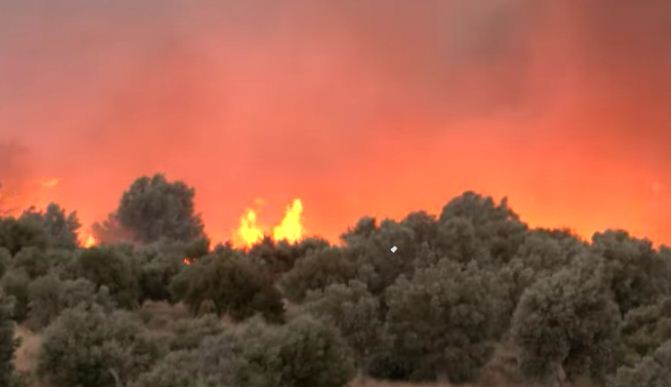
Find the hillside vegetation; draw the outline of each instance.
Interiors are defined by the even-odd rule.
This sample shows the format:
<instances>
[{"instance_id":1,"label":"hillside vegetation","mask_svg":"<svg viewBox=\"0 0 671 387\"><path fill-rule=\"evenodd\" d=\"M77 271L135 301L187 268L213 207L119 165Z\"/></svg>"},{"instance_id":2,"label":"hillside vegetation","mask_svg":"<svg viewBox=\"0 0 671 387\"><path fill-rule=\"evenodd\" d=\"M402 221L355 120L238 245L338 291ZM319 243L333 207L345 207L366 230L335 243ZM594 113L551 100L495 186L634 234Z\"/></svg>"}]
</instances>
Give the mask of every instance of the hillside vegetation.
<instances>
[{"instance_id":1,"label":"hillside vegetation","mask_svg":"<svg viewBox=\"0 0 671 387\"><path fill-rule=\"evenodd\" d=\"M618 230L604 231L586 242L566 230L530 229L504 201L468 192L448 202L437 216L415 211L399 221L363 218L342 235L342 244L334 245L315 237L293 244L266 239L246 251L227 245L211 246L193 206L194 189L159 175L138 179L122 196L117 210L94 228L102 243L86 249L77 243L78 219L54 203L41 212L31 208L18 217L0 217L0 386L165 387L371 387L416 385L451 386L561 386L648 387L671 386L671 251Z\"/></svg>"}]
</instances>

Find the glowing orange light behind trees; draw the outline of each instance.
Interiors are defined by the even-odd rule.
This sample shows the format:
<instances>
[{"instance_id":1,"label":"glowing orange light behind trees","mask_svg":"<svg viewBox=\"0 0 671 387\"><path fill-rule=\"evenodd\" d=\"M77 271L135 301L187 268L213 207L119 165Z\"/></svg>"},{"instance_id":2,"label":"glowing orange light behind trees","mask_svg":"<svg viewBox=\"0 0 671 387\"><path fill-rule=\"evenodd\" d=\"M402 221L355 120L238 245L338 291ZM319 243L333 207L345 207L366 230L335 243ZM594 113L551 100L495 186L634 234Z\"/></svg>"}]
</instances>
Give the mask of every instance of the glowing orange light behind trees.
<instances>
[{"instance_id":1,"label":"glowing orange light behind trees","mask_svg":"<svg viewBox=\"0 0 671 387\"><path fill-rule=\"evenodd\" d=\"M285 240L291 243L295 243L302 239L304 232L304 227L302 224L301 216L303 211L303 205L301 200L297 198L287 208L284 216L278 225L272 228L272 239L276 241ZM257 213L252 209L247 209L245 213L240 219L240 224L238 228L235 232L232 239L234 246L241 248L248 248L261 241L266 233L264 227L257 223Z\"/></svg>"}]
</instances>

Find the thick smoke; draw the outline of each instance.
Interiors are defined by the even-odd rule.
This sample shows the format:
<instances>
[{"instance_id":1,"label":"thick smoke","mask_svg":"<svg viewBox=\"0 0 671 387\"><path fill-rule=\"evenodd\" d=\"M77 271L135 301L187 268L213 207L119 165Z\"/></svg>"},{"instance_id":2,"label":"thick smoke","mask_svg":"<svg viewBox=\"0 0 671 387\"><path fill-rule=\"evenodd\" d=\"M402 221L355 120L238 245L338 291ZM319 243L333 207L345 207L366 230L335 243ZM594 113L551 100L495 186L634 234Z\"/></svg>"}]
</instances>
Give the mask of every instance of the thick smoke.
<instances>
[{"instance_id":1,"label":"thick smoke","mask_svg":"<svg viewBox=\"0 0 671 387\"><path fill-rule=\"evenodd\" d=\"M143 1L89 2L84 0L0 2L0 141L19 141L38 156L29 167L40 175L62 177L62 185L51 192L54 199L79 210L85 224L100 219L113 208L123 188L139 175L163 172L194 185L207 228L215 239L226 239L243 209L259 196L275 204L278 218L283 204L295 196L303 198L308 229L332 237L362 214L397 216L417 208L439 208L446 198L469 188L507 196L531 224L575 226L581 234L610 226L626 227L659 240L671 241L671 224L659 214L670 211L671 128L665 113L671 101L671 52L667 38L671 32L671 4L665 1L624 1L561 2L522 0L469 1L247 1Z\"/></svg>"}]
</instances>

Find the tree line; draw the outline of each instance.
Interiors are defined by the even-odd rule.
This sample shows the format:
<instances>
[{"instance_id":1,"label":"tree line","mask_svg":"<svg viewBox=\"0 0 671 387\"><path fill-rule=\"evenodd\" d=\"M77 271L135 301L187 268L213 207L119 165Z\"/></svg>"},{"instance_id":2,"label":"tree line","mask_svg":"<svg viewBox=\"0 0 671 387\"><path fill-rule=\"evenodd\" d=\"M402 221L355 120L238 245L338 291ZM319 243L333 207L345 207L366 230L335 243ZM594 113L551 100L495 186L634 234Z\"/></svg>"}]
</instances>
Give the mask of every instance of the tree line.
<instances>
[{"instance_id":1,"label":"tree line","mask_svg":"<svg viewBox=\"0 0 671 387\"><path fill-rule=\"evenodd\" d=\"M39 379L55 386L211 387L235 386L282 387L340 387L358 376L389 380L418 381L446 380L454 384L484 382L493 363L499 362L508 379L550 386L585 379L600 387L652 387L671 385L671 250L616 229L598 233L586 242L567 230L532 229L503 201L468 191L448 202L438 216L416 211L399 221L364 217L342 235L338 246L319 238L308 238L294 244L267 239L245 251L226 244L211 246L193 204L194 188L157 175L138 179L123 194L117 209L94 228L102 244L86 249L77 243L78 217L53 203L43 210L30 209L17 217L0 217L0 386L26 386ZM26 374L14 370L13 359L17 344L14 333L17 323L44 336L34 370ZM188 313L171 319L151 308L158 303L184 308Z\"/></svg>"}]
</instances>

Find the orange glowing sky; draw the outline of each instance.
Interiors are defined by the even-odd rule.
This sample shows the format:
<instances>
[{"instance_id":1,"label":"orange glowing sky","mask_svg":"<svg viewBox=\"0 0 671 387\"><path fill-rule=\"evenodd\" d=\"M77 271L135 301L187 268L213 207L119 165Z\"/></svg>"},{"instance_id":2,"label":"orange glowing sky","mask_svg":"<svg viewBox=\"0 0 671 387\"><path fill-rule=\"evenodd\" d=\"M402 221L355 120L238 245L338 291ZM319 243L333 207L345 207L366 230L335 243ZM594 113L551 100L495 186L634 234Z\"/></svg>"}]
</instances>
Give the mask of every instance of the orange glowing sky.
<instances>
[{"instance_id":1,"label":"orange glowing sky","mask_svg":"<svg viewBox=\"0 0 671 387\"><path fill-rule=\"evenodd\" d=\"M114 209L123 190L139 175L160 172L194 186L207 231L215 241L227 241L247 208L256 208L260 222L270 227L281 220L287 204L301 197L306 232L334 239L363 215L398 218L413 210L424 209L436 214L451 197L472 189L500 198L506 196L523 219L535 226L567 226L584 235L610 227L624 228L658 242L671 243L671 31L671 3L665 1L602 0L566 2L529 0L323 1L255 1L120 0L112 2L23 0L0 2L0 207L9 210L55 201L77 211L86 227Z\"/></svg>"}]
</instances>

